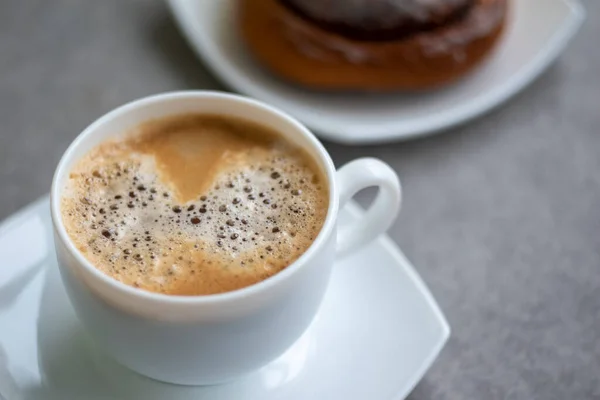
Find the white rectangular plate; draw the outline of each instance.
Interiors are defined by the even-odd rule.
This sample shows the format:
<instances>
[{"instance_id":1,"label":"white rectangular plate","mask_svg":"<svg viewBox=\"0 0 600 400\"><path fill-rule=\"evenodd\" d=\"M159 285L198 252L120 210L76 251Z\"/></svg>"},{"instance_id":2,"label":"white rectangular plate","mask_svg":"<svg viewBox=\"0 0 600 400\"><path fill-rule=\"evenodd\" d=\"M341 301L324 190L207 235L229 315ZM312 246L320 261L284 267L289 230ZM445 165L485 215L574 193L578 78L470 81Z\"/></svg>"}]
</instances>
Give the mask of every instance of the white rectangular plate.
<instances>
[{"instance_id":1,"label":"white rectangular plate","mask_svg":"<svg viewBox=\"0 0 600 400\"><path fill-rule=\"evenodd\" d=\"M584 9L574 0L511 0L511 13L507 29L498 49L482 67L457 84L441 90L416 94L362 94L350 93L338 94L305 90L288 84L272 76L252 59L238 36L235 18L235 0L169 0L171 9L183 33L194 50L223 82L235 90L276 106L297 118L325 139L348 144L372 143L407 139L439 131L475 118L505 101L520 91L538 76L558 57L580 26L584 16Z\"/></svg>"},{"instance_id":2,"label":"white rectangular plate","mask_svg":"<svg viewBox=\"0 0 600 400\"><path fill-rule=\"evenodd\" d=\"M94 346L78 321L62 285L56 264L47 199L42 199L0 226L0 386L0 400L94 399L193 400L304 400L308 399L381 400L401 400L408 394L429 368L448 339L449 327L433 298L409 262L388 237L382 237L355 255L337 263L323 304L312 326L285 354L259 371L231 384L206 387L185 387L160 383L140 376L118 365ZM340 214L341 223L349 223L363 213L355 204Z\"/></svg>"}]
</instances>

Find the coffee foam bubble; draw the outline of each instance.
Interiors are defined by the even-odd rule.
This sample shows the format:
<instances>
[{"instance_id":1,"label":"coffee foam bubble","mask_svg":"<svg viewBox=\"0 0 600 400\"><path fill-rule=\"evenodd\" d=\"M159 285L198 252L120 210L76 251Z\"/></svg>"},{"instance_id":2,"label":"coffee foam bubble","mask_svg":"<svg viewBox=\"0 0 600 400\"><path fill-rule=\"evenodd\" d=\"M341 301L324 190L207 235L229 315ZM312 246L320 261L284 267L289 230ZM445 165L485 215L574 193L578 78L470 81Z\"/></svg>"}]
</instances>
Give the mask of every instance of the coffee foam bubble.
<instances>
[{"instance_id":1,"label":"coffee foam bubble","mask_svg":"<svg viewBox=\"0 0 600 400\"><path fill-rule=\"evenodd\" d=\"M283 142L248 146L227 154L227 160L212 177L206 190L184 201L177 196L178 190L162 177L154 155L138 151L129 141L118 143L104 143L91 152L73 169L62 199L62 215L69 235L88 260L101 271L127 284L154 292L181 295L211 294L238 289L266 279L288 266L309 248L322 226L328 207L328 192L323 177L307 155Z\"/></svg>"}]
</instances>

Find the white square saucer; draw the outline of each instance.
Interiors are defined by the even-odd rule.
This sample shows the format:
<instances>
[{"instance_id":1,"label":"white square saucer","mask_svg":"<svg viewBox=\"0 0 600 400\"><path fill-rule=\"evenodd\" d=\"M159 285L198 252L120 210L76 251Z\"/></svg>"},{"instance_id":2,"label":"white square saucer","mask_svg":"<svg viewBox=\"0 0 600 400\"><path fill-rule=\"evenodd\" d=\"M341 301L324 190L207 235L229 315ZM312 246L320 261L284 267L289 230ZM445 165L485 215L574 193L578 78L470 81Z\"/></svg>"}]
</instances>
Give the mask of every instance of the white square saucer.
<instances>
[{"instance_id":1,"label":"white square saucer","mask_svg":"<svg viewBox=\"0 0 600 400\"><path fill-rule=\"evenodd\" d=\"M371 93L334 93L305 90L277 79L254 61L239 38L234 17L236 0L170 0L169 4L176 20L191 46L213 72L234 90L274 105L300 120L321 137L336 142L348 144L374 143L402 140L437 132L465 122L483 114L507 100L523 89L551 65L565 48L582 23L585 12L577 0L511 0L511 11L506 31L498 47L484 65L461 81L444 89L429 92L385 94Z\"/></svg>"},{"instance_id":2,"label":"white square saucer","mask_svg":"<svg viewBox=\"0 0 600 400\"><path fill-rule=\"evenodd\" d=\"M44 198L18 213L0 226L0 365L0 400L92 399L197 400L276 400L336 399L353 400L401 400L407 395L428 370L449 337L449 326L430 293L407 259L388 237L382 237L354 256L339 262L335 267L330 286L318 315L305 334L282 356L262 369L232 384L204 387L185 387L166 384L148 379L121 367L96 348L81 327L65 294L56 265L48 200ZM340 224L349 223L363 212L353 203L340 214Z\"/></svg>"}]
</instances>

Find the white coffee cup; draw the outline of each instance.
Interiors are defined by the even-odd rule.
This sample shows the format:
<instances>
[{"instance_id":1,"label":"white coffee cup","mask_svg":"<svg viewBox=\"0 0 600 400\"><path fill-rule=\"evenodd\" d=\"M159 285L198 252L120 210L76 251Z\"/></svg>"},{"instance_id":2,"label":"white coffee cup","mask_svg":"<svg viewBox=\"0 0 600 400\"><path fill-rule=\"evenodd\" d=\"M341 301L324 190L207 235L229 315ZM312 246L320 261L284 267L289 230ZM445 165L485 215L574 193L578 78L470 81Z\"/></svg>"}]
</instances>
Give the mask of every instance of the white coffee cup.
<instances>
[{"instance_id":1,"label":"white coffee cup","mask_svg":"<svg viewBox=\"0 0 600 400\"><path fill-rule=\"evenodd\" d=\"M336 171L329 155L317 139L299 122L275 108L251 99L218 92L190 91L161 94L141 99L122 106L100 118L84 130L69 147L60 161L54 176L51 193L51 207L58 263L65 288L79 318L98 345L122 364L139 373L161 381L190 385L214 384L231 380L257 369L278 357L300 337L314 319L327 287L335 258L358 250L390 227L399 210L401 198L400 183L394 171L387 165L377 159L361 159L353 161ZM149 292L126 285L99 271L84 257L69 238L62 220L60 206L61 194L74 163L95 146L108 139L119 137L141 123L150 119L189 112L227 115L244 118L270 127L279 132L288 140L306 149L325 172L330 190L330 197L326 220L316 240L299 259L278 274L254 285L231 292L201 296L174 296ZM342 229L336 227L339 208L361 189L373 186L380 188L377 197L361 221Z\"/></svg>"}]
</instances>

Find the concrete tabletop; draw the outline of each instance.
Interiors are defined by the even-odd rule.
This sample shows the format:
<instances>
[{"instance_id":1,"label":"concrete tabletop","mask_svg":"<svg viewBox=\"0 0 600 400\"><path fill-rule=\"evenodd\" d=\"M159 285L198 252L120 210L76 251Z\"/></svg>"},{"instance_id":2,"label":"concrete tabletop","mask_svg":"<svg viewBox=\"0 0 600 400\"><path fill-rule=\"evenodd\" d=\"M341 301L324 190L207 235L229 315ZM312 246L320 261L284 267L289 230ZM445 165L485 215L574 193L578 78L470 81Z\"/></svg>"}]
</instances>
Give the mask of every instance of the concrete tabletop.
<instances>
[{"instance_id":1,"label":"concrete tabletop","mask_svg":"<svg viewBox=\"0 0 600 400\"><path fill-rule=\"evenodd\" d=\"M402 177L406 197L401 216L389 233L411 259L443 309L453 329L453 335L437 362L410 396L410 400L441 399L600 399L600 77L600 1L587 0L588 18L581 32L553 68L508 104L463 127L418 141L371 147L351 147L325 143L337 165L360 156L376 156L390 163ZM0 219L48 192L54 167L70 141L92 120L125 102L154 93L179 89L222 88L194 55L177 30L163 2L142 0L71 1L67 0L5 0L0 2ZM369 195L360 197L363 204Z\"/></svg>"}]
</instances>

